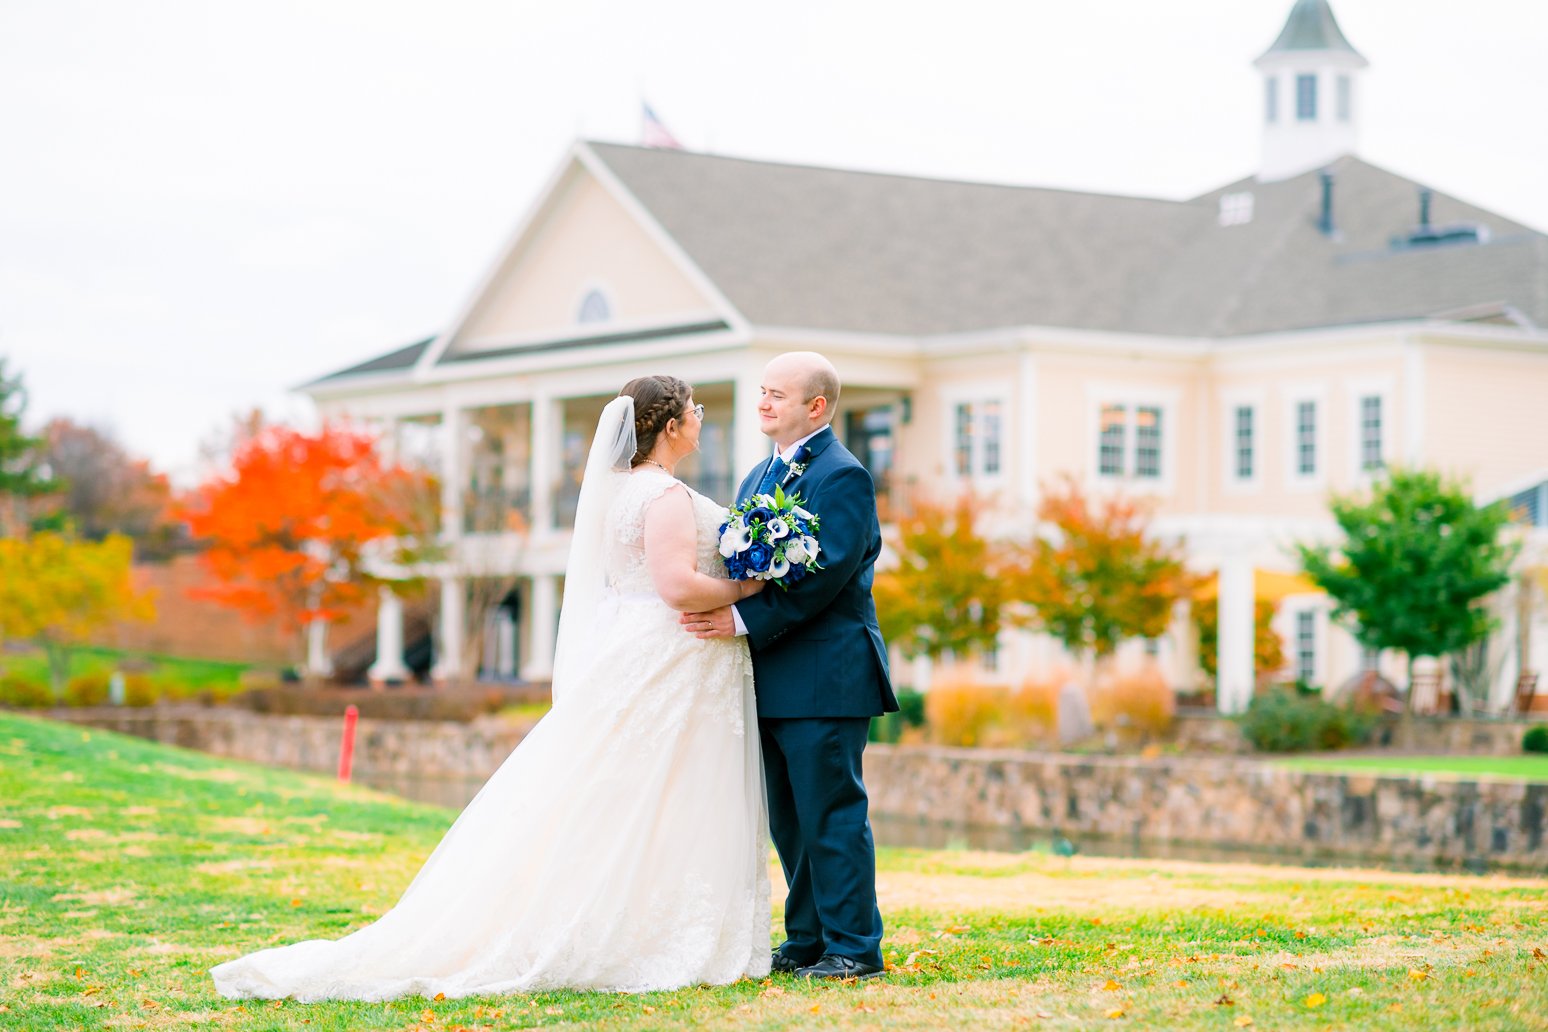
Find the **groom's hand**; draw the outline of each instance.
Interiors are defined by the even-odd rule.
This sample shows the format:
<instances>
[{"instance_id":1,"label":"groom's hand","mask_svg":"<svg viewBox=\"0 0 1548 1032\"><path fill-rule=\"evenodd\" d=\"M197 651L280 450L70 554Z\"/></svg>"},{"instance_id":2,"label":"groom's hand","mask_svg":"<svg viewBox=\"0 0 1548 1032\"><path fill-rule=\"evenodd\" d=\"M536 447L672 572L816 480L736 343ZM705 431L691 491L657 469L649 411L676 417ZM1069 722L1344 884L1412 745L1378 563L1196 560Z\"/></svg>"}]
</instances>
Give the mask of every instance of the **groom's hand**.
<instances>
[{"instance_id":1,"label":"groom's hand","mask_svg":"<svg viewBox=\"0 0 1548 1032\"><path fill-rule=\"evenodd\" d=\"M727 638L736 636L731 606L724 606L706 612L682 614L679 619L680 624L698 639Z\"/></svg>"}]
</instances>

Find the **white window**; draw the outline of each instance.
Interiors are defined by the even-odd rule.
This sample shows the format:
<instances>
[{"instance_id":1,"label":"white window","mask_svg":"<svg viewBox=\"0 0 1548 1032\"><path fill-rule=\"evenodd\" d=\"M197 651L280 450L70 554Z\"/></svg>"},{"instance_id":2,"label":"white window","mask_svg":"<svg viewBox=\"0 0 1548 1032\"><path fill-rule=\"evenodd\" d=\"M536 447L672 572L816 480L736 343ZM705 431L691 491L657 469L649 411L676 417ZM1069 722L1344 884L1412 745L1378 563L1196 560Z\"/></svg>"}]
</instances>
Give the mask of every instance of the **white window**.
<instances>
[{"instance_id":1,"label":"white window","mask_svg":"<svg viewBox=\"0 0 1548 1032\"><path fill-rule=\"evenodd\" d=\"M1298 611L1295 615L1294 673L1297 681L1304 684L1315 684L1317 666L1316 613L1313 609Z\"/></svg>"},{"instance_id":2,"label":"white window","mask_svg":"<svg viewBox=\"0 0 1548 1032\"><path fill-rule=\"evenodd\" d=\"M1100 476L1115 478L1129 476L1138 480L1161 481L1164 475L1164 408L1158 404L1130 404L1109 402L1101 405L1099 415L1097 467Z\"/></svg>"},{"instance_id":3,"label":"white window","mask_svg":"<svg viewBox=\"0 0 1548 1032\"><path fill-rule=\"evenodd\" d=\"M1359 468L1361 472L1379 471L1384 467L1383 436L1383 400L1380 395L1366 394L1359 397Z\"/></svg>"},{"instance_id":4,"label":"white window","mask_svg":"<svg viewBox=\"0 0 1548 1032\"><path fill-rule=\"evenodd\" d=\"M1294 466L1297 476L1305 478L1316 477L1318 470L1317 405L1315 400L1306 399L1295 402L1295 455Z\"/></svg>"},{"instance_id":5,"label":"white window","mask_svg":"<svg viewBox=\"0 0 1548 1032\"><path fill-rule=\"evenodd\" d=\"M584 295L577 312L577 323L592 323L605 322L611 319L611 306L606 296L601 290L593 288Z\"/></svg>"},{"instance_id":6,"label":"white window","mask_svg":"<svg viewBox=\"0 0 1548 1032\"><path fill-rule=\"evenodd\" d=\"M1267 123L1272 124L1278 121L1278 77L1270 76L1265 81L1265 119Z\"/></svg>"},{"instance_id":7,"label":"white window","mask_svg":"<svg viewBox=\"0 0 1548 1032\"><path fill-rule=\"evenodd\" d=\"M1106 403L1100 410L1098 467L1100 475L1118 477L1124 476L1127 448L1127 406Z\"/></svg>"},{"instance_id":8,"label":"white window","mask_svg":"<svg viewBox=\"0 0 1548 1032\"><path fill-rule=\"evenodd\" d=\"M1313 74L1301 74L1296 77L1296 99L1297 121L1317 121L1317 77Z\"/></svg>"},{"instance_id":9,"label":"white window","mask_svg":"<svg viewBox=\"0 0 1548 1032\"><path fill-rule=\"evenodd\" d=\"M1235 480L1250 481L1256 478L1256 468L1255 407L1251 405L1237 405L1233 407L1232 430L1232 469Z\"/></svg>"},{"instance_id":10,"label":"white window","mask_svg":"<svg viewBox=\"0 0 1548 1032\"><path fill-rule=\"evenodd\" d=\"M1219 225L1223 227L1246 224L1252 221L1254 210L1254 193L1244 191L1225 194L1221 195L1218 219Z\"/></svg>"},{"instance_id":11,"label":"white window","mask_svg":"<svg viewBox=\"0 0 1548 1032\"><path fill-rule=\"evenodd\" d=\"M999 399L985 399L957 402L953 408L953 448L955 473L960 477L999 477L1003 467L1003 406Z\"/></svg>"},{"instance_id":12,"label":"white window","mask_svg":"<svg viewBox=\"0 0 1548 1032\"><path fill-rule=\"evenodd\" d=\"M1135 408L1134 422L1135 432L1134 477L1142 479L1160 479L1162 472L1162 408L1142 405Z\"/></svg>"},{"instance_id":13,"label":"white window","mask_svg":"<svg viewBox=\"0 0 1548 1032\"><path fill-rule=\"evenodd\" d=\"M1349 75L1340 75L1337 79L1337 93L1336 100L1338 121L1343 122L1350 122L1352 112L1352 83Z\"/></svg>"}]
</instances>

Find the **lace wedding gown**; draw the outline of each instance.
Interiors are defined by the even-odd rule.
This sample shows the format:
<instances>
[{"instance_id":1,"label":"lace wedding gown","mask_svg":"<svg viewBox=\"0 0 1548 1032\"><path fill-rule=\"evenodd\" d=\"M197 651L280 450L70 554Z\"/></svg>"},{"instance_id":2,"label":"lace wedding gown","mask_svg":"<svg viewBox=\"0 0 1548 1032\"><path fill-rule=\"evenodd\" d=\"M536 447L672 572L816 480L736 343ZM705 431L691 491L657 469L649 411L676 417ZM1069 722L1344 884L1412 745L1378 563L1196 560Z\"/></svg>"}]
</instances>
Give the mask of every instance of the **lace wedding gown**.
<instances>
[{"instance_id":1,"label":"lace wedding gown","mask_svg":"<svg viewBox=\"0 0 1548 1032\"><path fill-rule=\"evenodd\" d=\"M770 969L770 916L763 784L750 661L744 638L700 641L680 629L675 613L655 594L643 559L643 518L648 503L679 482L658 471L630 473L607 514L608 593L586 666L564 683L553 708L511 754L452 826L394 908L373 923L337 941L311 940L255 953L212 969L216 988L227 997L381 1000L410 994L458 996L562 987L626 991L665 989L764 976ZM716 546L724 509L693 493L699 572L726 577Z\"/></svg>"}]
</instances>

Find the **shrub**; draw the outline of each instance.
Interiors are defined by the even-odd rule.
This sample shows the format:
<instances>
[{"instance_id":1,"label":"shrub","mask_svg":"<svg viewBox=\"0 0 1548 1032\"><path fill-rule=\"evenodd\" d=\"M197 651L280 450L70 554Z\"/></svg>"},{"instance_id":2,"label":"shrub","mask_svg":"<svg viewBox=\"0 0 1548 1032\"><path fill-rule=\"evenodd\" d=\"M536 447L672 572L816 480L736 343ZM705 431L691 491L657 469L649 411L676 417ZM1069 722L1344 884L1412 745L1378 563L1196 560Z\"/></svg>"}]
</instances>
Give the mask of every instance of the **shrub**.
<instances>
[{"instance_id":1,"label":"shrub","mask_svg":"<svg viewBox=\"0 0 1548 1032\"><path fill-rule=\"evenodd\" d=\"M1061 680L1028 680L1015 689L980 682L972 669L956 668L942 674L924 699L926 720L925 729L930 740L940 744L963 746L1024 747L1047 739L1056 729L1057 702ZM906 727L900 737L909 737Z\"/></svg>"},{"instance_id":2,"label":"shrub","mask_svg":"<svg viewBox=\"0 0 1548 1032\"><path fill-rule=\"evenodd\" d=\"M144 674L132 673L124 676L124 704L131 707L144 707L152 705L164 694L164 687Z\"/></svg>"},{"instance_id":3,"label":"shrub","mask_svg":"<svg viewBox=\"0 0 1548 1032\"><path fill-rule=\"evenodd\" d=\"M897 690L895 694L900 708L897 714L898 718L906 727L922 727L926 722L925 701L925 694L909 688L902 688Z\"/></svg>"},{"instance_id":4,"label":"shrub","mask_svg":"<svg viewBox=\"0 0 1548 1032\"><path fill-rule=\"evenodd\" d=\"M99 671L76 675L67 682L64 695L65 704L72 707L94 707L106 704L109 697L109 674Z\"/></svg>"},{"instance_id":5,"label":"shrub","mask_svg":"<svg viewBox=\"0 0 1548 1032\"><path fill-rule=\"evenodd\" d=\"M1010 711L1011 729L1021 745L1050 738L1057 733L1058 704L1062 686L1069 679L1067 674L1058 673L1042 679L1030 677L1022 682L1010 696Z\"/></svg>"},{"instance_id":6,"label":"shrub","mask_svg":"<svg viewBox=\"0 0 1548 1032\"><path fill-rule=\"evenodd\" d=\"M27 678L19 674L0 675L0 705L18 709L51 707L55 702L54 696L46 683Z\"/></svg>"},{"instance_id":7,"label":"shrub","mask_svg":"<svg viewBox=\"0 0 1548 1032\"><path fill-rule=\"evenodd\" d=\"M1157 666L1151 664L1137 671L1111 674L1099 679L1091 695L1092 720L1099 726L1127 730L1153 736L1162 734L1170 727L1176 710L1175 695Z\"/></svg>"},{"instance_id":8,"label":"shrub","mask_svg":"<svg viewBox=\"0 0 1548 1032\"><path fill-rule=\"evenodd\" d=\"M948 668L938 676L924 700L926 715L931 739L940 744L959 746L983 745L993 729L1006 726L1010 708L1010 693L1006 688L980 683L970 670L963 668Z\"/></svg>"},{"instance_id":9,"label":"shrub","mask_svg":"<svg viewBox=\"0 0 1548 1032\"><path fill-rule=\"evenodd\" d=\"M1522 740L1523 751L1530 753L1548 753L1548 725L1538 725L1526 730Z\"/></svg>"},{"instance_id":10,"label":"shrub","mask_svg":"<svg viewBox=\"0 0 1548 1032\"><path fill-rule=\"evenodd\" d=\"M1244 735L1257 750L1268 752L1288 752L1345 748L1365 741L1375 728L1376 716L1328 703L1316 695L1300 695L1291 690L1273 689L1254 696L1246 713L1237 718Z\"/></svg>"}]
</instances>

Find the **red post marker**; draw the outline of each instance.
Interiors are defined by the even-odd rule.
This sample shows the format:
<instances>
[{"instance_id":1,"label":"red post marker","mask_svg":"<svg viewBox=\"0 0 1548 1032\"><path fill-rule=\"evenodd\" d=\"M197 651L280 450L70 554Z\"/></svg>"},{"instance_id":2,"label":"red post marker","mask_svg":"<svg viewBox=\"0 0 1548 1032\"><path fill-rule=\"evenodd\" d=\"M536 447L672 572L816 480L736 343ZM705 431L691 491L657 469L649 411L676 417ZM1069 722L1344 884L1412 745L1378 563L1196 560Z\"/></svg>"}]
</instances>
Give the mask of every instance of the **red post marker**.
<instances>
[{"instance_id":1,"label":"red post marker","mask_svg":"<svg viewBox=\"0 0 1548 1032\"><path fill-rule=\"evenodd\" d=\"M352 704L345 709L338 773L339 780L346 782L350 781L355 740L356 728L358 720L358 708Z\"/></svg>"}]
</instances>

